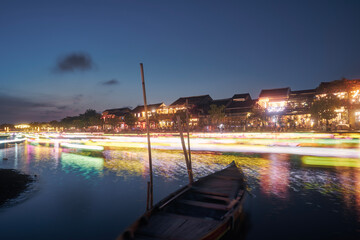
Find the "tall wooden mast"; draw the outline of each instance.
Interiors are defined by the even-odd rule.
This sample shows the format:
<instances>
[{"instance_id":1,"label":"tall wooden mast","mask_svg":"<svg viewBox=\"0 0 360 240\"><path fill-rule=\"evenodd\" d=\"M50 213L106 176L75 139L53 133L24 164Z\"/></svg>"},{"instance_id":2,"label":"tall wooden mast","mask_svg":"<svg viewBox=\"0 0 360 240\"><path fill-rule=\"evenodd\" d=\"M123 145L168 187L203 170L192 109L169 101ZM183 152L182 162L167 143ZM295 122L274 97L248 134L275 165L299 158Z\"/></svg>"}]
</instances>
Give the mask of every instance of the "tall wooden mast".
<instances>
[{"instance_id":1,"label":"tall wooden mast","mask_svg":"<svg viewBox=\"0 0 360 240\"><path fill-rule=\"evenodd\" d=\"M153 205L153 177L152 172L153 174L152 167L151 147L150 139L149 120L147 108L147 103L146 92L144 76L143 63L140 63L141 75L142 81L142 85L144 102L144 106L146 123L147 137L148 146L149 166L150 183L148 185L148 195L147 210L152 209Z\"/></svg>"}]
</instances>

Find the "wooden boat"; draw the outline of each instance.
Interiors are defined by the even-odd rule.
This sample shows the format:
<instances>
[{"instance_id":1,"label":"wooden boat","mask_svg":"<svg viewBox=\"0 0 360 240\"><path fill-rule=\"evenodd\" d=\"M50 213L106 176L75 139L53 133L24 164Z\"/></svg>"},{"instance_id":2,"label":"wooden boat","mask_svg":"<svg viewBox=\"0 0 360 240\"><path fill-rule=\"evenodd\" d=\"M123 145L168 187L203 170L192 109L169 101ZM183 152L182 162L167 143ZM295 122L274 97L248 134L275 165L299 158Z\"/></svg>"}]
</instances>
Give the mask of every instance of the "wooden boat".
<instances>
[{"instance_id":1,"label":"wooden boat","mask_svg":"<svg viewBox=\"0 0 360 240\"><path fill-rule=\"evenodd\" d=\"M243 174L233 161L231 164L224 169L202 178L195 182L184 187L173 193L155 205L152 209L147 212L124 232L117 240L136 239L143 240L166 239L180 240L200 239L207 240L220 238L234 227L235 221L239 218L242 211L242 204L245 194L245 184Z\"/></svg>"}]
</instances>

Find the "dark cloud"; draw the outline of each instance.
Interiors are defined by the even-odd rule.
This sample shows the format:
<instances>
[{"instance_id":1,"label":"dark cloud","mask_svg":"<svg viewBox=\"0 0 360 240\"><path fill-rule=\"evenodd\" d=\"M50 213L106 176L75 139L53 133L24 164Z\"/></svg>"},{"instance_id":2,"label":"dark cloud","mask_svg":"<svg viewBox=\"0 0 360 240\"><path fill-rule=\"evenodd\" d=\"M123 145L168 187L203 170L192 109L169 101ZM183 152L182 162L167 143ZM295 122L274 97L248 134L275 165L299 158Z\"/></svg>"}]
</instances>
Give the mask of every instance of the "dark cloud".
<instances>
[{"instance_id":1,"label":"dark cloud","mask_svg":"<svg viewBox=\"0 0 360 240\"><path fill-rule=\"evenodd\" d=\"M67 72L82 71L91 70L94 66L93 62L89 54L83 53L73 53L59 59L55 68L55 72L59 72L62 73Z\"/></svg>"},{"instance_id":2,"label":"dark cloud","mask_svg":"<svg viewBox=\"0 0 360 240\"><path fill-rule=\"evenodd\" d=\"M83 97L83 95L82 94L78 94L76 95L72 98L73 102L74 105L80 103L82 101Z\"/></svg>"},{"instance_id":3,"label":"dark cloud","mask_svg":"<svg viewBox=\"0 0 360 240\"><path fill-rule=\"evenodd\" d=\"M62 106L57 106L56 108L60 110L64 110L69 108L69 106L64 105Z\"/></svg>"},{"instance_id":4,"label":"dark cloud","mask_svg":"<svg viewBox=\"0 0 360 240\"><path fill-rule=\"evenodd\" d=\"M0 124L5 123L16 123L38 121L42 122L60 119L69 114L71 115L77 112L71 107L74 105L59 105L53 102L49 101L36 101L29 98L23 97L11 96L0 92ZM82 98L82 94L81 97L75 96L78 98Z\"/></svg>"},{"instance_id":5,"label":"dark cloud","mask_svg":"<svg viewBox=\"0 0 360 240\"><path fill-rule=\"evenodd\" d=\"M103 85L116 85L121 83L119 81L115 79L113 79L106 81L100 83Z\"/></svg>"},{"instance_id":6,"label":"dark cloud","mask_svg":"<svg viewBox=\"0 0 360 240\"><path fill-rule=\"evenodd\" d=\"M42 110L50 109L54 107L54 105L48 102L39 102L33 101L29 99L1 94L0 92L0 123L6 123L4 122L15 123L25 121L34 120L38 116L39 112L44 111Z\"/></svg>"},{"instance_id":7,"label":"dark cloud","mask_svg":"<svg viewBox=\"0 0 360 240\"><path fill-rule=\"evenodd\" d=\"M53 105L49 103L35 102L32 101L24 98L22 98L0 94L0 109L8 111L10 111L15 108L31 108L48 107L52 107Z\"/></svg>"},{"instance_id":8,"label":"dark cloud","mask_svg":"<svg viewBox=\"0 0 360 240\"><path fill-rule=\"evenodd\" d=\"M61 111L51 110L47 110L39 112L39 115L43 116L41 117L46 116L50 116L48 115L54 116L62 113Z\"/></svg>"}]
</instances>

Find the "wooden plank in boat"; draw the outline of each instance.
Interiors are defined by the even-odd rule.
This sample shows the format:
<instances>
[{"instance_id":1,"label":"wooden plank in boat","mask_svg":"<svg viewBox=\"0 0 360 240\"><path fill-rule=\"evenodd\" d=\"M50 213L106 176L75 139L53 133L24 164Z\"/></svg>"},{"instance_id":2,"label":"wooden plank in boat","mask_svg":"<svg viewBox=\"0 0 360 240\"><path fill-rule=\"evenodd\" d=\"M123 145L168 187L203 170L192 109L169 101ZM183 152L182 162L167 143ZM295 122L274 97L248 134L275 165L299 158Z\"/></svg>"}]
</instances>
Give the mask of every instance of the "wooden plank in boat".
<instances>
[{"instance_id":1,"label":"wooden plank in boat","mask_svg":"<svg viewBox=\"0 0 360 240\"><path fill-rule=\"evenodd\" d=\"M228 203L229 201L230 203L230 199L226 197L217 196L215 195L203 194L199 193L200 196L206 198L217 200L223 201Z\"/></svg>"},{"instance_id":2,"label":"wooden plank in boat","mask_svg":"<svg viewBox=\"0 0 360 240\"><path fill-rule=\"evenodd\" d=\"M183 240L197 239L199 238L216 227L219 222L214 220L208 219L189 217L181 215L163 213L159 213L152 216L147 225L143 226L139 229L137 233L141 236L146 236L150 238L165 239L185 239Z\"/></svg>"},{"instance_id":3,"label":"wooden plank in boat","mask_svg":"<svg viewBox=\"0 0 360 240\"><path fill-rule=\"evenodd\" d=\"M234 176L222 175L215 175L217 176L213 176L216 178L228 180L235 181L240 181L241 179L241 177Z\"/></svg>"},{"instance_id":4,"label":"wooden plank in boat","mask_svg":"<svg viewBox=\"0 0 360 240\"><path fill-rule=\"evenodd\" d=\"M189 188L187 187L183 189L183 190L176 194L160 206L159 205L159 209L161 209L167 205L172 201L174 200L189 190Z\"/></svg>"},{"instance_id":5,"label":"wooden plank in boat","mask_svg":"<svg viewBox=\"0 0 360 240\"><path fill-rule=\"evenodd\" d=\"M211 178L206 181L199 182L197 185L200 186L206 185L211 186L233 186L231 185L237 184L237 182L227 179L220 177L215 177Z\"/></svg>"},{"instance_id":6,"label":"wooden plank in boat","mask_svg":"<svg viewBox=\"0 0 360 240\"><path fill-rule=\"evenodd\" d=\"M239 183L235 181L209 181L209 182L202 184L197 184L199 185L193 187L194 190L200 192L208 193L212 195L217 195L227 197L235 197L235 192L236 194L238 187L239 189Z\"/></svg>"},{"instance_id":7,"label":"wooden plank in boat","mask_svg":"<svg viewBox=\"0 0 360 240\"><path fill-rule=\"evenodd\" d=\"M148 224L141 227L139 233L143 235L157 237L163 237L168 236L178 228L186 222L186 220L182 218L173 216L169 216L161 214L156 214L150 217Z\"/></svg>"},{"instance_id":8,"label":"wooden plank in boat","mask_svg":"<svg viewBox=\"0 0 360 240\"><path fill-rule=\"evenodd\" d=\"M205 185L207 186L203 186L196 188L196 189L209 190L209 192L218 193L216 194L212 194L215 195L224 196L226 197L231 195L232 196L235 192L234 190L236 186L223 186L225 187L210 185Z\"/></svg>"},{"instance_id":9,"label":"wooden plank in boat","mask_svg":"<svg viewBox=\"0 0 360 240\"><path fill-rule=\"evenodd\" d=\"M226 211L228 210L227 205L218 204L212 203L203 202L199 201L187 200L179 200L180 203L186 204L199 207L214 209L218 210L222 210Z\"/></svg>"},{"instance_id":10,"label":"wooden plank in boat","mask_svg":"<svg viewBox=\"0 0 360 240\"><path fill-rule=\"evenodd\" d=\"M208 188L193 187L193 189L191 189L195 192L199 192L197 193L212 195L225 197L229 198L229 194L222 192L217 192L212 189Z\"/></svg>"},{"instance_id":11,"label":"wooden plank in boat","mask_svg":"<svg viewBox=\"0 0 360 240\"><path fill-rule=\"evenodd\" d=\"M156 237L153 237L139 234L135 234L135 239L138 240L157 240L160 238Z\"/></svg>"},{"instance_id":12,"label":"wooden plank in boat","mask_svg":"<svg viewBox=\"0 0 360 240\"><path fill-rule=\"evenodd\" d=\"M222 184L224 185L220 184L205 184L207 185L198 186L202 188L212 189L216 192L228 193L233 192L234 192L233 189L239 185L235 184L228 185Z\"/></svg>"}]
</instances>

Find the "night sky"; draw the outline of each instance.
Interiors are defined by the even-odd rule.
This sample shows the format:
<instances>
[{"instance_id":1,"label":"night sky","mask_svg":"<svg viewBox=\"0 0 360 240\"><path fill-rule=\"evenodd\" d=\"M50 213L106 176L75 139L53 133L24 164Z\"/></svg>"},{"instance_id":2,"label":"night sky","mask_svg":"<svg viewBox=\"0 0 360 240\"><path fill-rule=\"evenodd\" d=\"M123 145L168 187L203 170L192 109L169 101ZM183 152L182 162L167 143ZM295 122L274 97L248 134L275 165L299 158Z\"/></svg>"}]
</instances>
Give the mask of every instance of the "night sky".
<instances>
[{"instance_id":1,"label":"night sky","mask_svg":"<svg viewBox=\"0 0 360 240\"><path fill-rule=\"evenodd\" d=\"M143 61L149 103L164 102L169 105L179 97L185 96L209 94L215 99L228 98L237 93L249 92L256 99L261 89L285 87L289 86L294 90L314 88L322 81L329 81L342 78L360 78L360 1L294 1L290 0L278 1L209 1L132 0L124 1L73 1L0 0L0 123L13 123L57 120L82 113L89 107L100 112L108 108L133 107L142 103L142 93L139 63Z\"/></svg>"}]
</instances>

